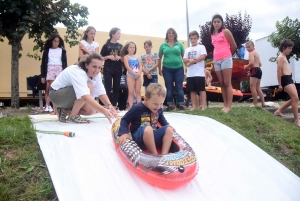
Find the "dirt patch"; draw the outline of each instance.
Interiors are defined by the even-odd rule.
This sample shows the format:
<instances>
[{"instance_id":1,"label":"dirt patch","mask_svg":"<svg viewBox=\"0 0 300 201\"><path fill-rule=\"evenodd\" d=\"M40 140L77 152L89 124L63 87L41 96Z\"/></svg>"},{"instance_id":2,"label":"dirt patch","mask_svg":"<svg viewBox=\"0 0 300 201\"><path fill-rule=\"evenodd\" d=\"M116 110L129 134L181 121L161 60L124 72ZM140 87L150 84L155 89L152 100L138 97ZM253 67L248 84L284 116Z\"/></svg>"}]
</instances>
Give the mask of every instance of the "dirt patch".
<instances>
[{"instance_id":1,"label":"dirt patch","mask_svg":"<svg viewBox=\"0 0 300 201\"><path fill-rule=\"evenodd\" d=\"M32 114L32 110L31 107L26 107L18 109L14 108L7 107L5 108L0 108L0 116L2 116L2 118L8 117L12 116L10 117L19 116L26 116Z\"/></svg>"}]
</instances>

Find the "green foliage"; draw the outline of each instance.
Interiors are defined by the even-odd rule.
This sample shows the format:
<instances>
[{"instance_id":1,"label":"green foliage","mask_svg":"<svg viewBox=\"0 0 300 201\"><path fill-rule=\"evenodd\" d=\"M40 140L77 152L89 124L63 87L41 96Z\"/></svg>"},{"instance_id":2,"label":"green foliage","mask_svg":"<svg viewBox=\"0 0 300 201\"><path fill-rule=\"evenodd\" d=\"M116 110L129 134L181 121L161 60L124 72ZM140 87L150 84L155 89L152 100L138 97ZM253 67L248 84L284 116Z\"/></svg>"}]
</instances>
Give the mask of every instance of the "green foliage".
<instances>
[{"instance_id":1,"label":"green foliage","mask_svg":"<svg viewBox=\"0 0 300 201\"><path fill-rule=\"evenodd\" d=\"M0 119L0 200L58 200L48 171L37 141L35 131L29 118L27 117L7 117L9 118Z\"/></svg>"},{"instance_id":2,"label":"green foliage","mask_svg":"<svg viewBox=\"0 0 300 201\"><path fill-rule=\"evenodd\" d=\"M19 90L18 73L20 52L22 49L21 42L26 33L31 39L32 37L36 44L33 49L35 51L40 50L42 53L44 44L43 37L48 38L52 33L56 33L58 31L53 27L59 23L64 25L67 29L64 41L70 44L71 47L78 43L78 38L80 35L77 30L81 27L87 25L87 20L88 12L88 8L77 3L71 4L69 0L0 0L0 41L2 41L5 36L8 39L9 43L12 47L11 70L11 91L12 95L11 103L11 107L18 108L19 106ZM30 58L40 59L39 55L36 53L32 55L28 54Z\"/></svg>"},{"instance_id":3,"label":"green foliage","mask_svg":"<svg viewBox=\"0 0 300 201\"><path fill-rule=\"evenodd\" d=\"M252 25L252 21L250 15L245 12L244 17L243 19L242 14L240 11L238 14L230 15L226 14L226 16L224 20L224 26L231 31L237 45L237 48L240 48L245 42L249 41L249 34L251 30ZM212 25L210 20L209 22L207 22L203 25L199 25L200 31L200 38L201 42L206 48L208 54L207 55L207 59L212 59L213 57L213 50L214 48L211 42L210 26L211 27ZM236 55L238 55L238 51L236 51Z\"/></svg>"},{"instance_id":4,"label":"green foliage","mask_svg":"<svg viewBox=\"0 0 300 201\"><path fill-rule=\"evenodd\" d=\"M288 59L294 55L297 61L300 57L300 23L298 19L293 20L288 17L285 17L281 22L277 21L276 24L277 31L272 33L268 38L268 40L274 48L278 48L278 50L280 46L280 42L284 39L289 39L293 41L294 45L293 49L291 53L288 57ZM277 59L273 57L269 60L271 61L275 61ZM277 53L276 57L279 55Z\"/></svg>"}]
</instances>

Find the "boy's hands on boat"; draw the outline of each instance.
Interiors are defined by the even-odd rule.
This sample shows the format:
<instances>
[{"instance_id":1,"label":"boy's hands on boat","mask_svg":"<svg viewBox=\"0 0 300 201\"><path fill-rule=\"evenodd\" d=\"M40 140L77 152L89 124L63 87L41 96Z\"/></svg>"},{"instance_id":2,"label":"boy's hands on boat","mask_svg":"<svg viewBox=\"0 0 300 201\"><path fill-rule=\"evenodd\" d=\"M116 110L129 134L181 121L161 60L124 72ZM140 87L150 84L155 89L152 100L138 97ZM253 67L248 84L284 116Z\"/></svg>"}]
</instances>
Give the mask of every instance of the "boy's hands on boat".
<instances>
[{"instance_id":1,"label":"boy's hands on boat","mask_svg":"<svg viewBox=\"0 0 300 201\"><path fill-rule=\"evenodd\" d=\"M126 141L127 139L132 140L132 138L128 135L130 134L124 134L120 136L119 138L119 142L122 146Z\"/></svg>"}]
</instances>

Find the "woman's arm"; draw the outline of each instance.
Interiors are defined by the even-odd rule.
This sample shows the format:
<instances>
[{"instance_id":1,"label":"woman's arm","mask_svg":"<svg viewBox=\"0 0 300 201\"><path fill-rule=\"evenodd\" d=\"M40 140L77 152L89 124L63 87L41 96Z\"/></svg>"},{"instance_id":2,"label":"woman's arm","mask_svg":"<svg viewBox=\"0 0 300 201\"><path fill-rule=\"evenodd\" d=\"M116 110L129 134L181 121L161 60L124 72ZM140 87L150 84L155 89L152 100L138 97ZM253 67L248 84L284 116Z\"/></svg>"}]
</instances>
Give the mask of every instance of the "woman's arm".
<instances>
[{"instance_id":1,"label":"woman's arm","mask_svg":"<svg viewBox=\"0 0 300 201\"><path fill-rule=\"evenodd\" d=\"M81 97L82 99L83 100L93 109L104 114L106 116L110 123L112 123L113 114L107 109L102 106L92 97L88 94L86 95L85 95Z\"/></svg>"},{"instance_id":2,"label":"woman's arm","mask_svg":"<svg viewBox=\"0 0 300 201\"><path fill-rule=\"evenodd\" d=\"M162 67L161 69L162 59L163 55L161 54L159 54L159 58L158 65L159 75L162 76Z\"/></svg>"},{"instance_id":3,"label":"woman's arm","mask_svg":"<svg viewBox=\"0 0 300 201\"><path fill-rule=\"evenodd\" d=\"M230 48L232 55L233 55L236 50L237 46L232 34L228 29L224 29L224 34L227 39L228 40L230 44Z\"/></svg>"}]
</instances>

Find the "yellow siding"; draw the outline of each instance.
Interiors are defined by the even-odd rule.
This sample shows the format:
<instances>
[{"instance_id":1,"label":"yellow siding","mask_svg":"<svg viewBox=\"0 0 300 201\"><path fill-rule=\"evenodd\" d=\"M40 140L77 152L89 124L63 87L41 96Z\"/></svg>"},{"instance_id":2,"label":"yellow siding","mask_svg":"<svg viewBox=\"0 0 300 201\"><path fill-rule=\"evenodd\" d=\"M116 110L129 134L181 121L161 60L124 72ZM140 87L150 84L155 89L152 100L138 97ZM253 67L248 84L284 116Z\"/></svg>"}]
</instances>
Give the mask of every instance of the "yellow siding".
<instances>
[{"instance_id":1,"label":"yellow siding","mask_svg":"<svg viewBox=\"0 0 300 201\"><path fill-rule=\"evenodd\" d=\"M29 53L33 53L32 49L34 45L33 40L28 38L27 34L22 41L22 46L23 50L21 52L22 56L19 61L19 87L20 97L27 97L27 94L31 92L27 90L26 81L26 77L40 74L40 67L41 61L39 61L25 56ZM0 86L0 98L6 98L11 97L11 47L8 43L8 39L5 39L4 42L0 42L0 79L2 84ZM145 53L143 46L144 41L151 39L153 45L152 52L158 52L160 44L164 42L164 37L161 38L148 36L143 36L124 34L122 32L119 42L124 45L127 41L134 41L137 46L137 55L141 56L141 55ZM70 48L68 44L65 44L67 53L68 65L72 65L77 61L78 55L78 46ZM97 31L95 39L100 45L100 50L105 42L109 37L109 33ZM62 39L65 34L65 28L57 28L59 33L62 37ZM163 78L159 75L159 83L163 84ZM186 41L181 41L186 49ZM79 32L83 33L83 30L79 30ZM144 91L142 86L142 95Z\"/></svg>"}]
</instances>

